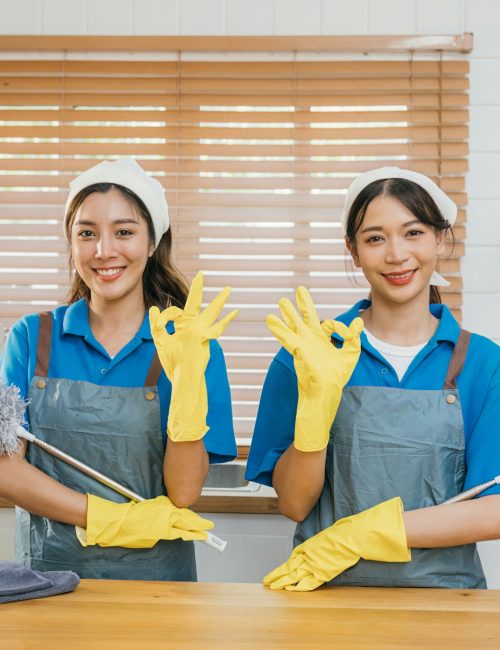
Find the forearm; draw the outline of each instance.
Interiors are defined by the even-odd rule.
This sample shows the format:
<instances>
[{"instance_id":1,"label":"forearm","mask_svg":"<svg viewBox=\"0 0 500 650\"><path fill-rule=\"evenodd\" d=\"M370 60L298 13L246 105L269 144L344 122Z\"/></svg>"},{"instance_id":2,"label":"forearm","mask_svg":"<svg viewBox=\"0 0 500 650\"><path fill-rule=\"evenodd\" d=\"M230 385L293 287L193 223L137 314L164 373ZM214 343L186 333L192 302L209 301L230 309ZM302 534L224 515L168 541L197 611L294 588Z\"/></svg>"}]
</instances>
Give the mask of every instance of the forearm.
<instances>
[{"instance_id":1,"label":"forearm","mask_svg":"<svg viewBox=\"0 0 500 650\"><path fill-rule=\"evenodd\" d=\"M418 548L432 548L453 546L500 538L500 495L491 495L463 502L447 505L441 505L405 512L403 516L407 535L408 546Z\"/></svg>"},{"instance_id":2,"label":"forearm","mask_svg":"<svg viewBox=\"0 0 500 650\"><path fill-rule=\"evenodd\" d=\"M315 452L303 452L296 449L293 444L282 454L276 465L273 474L273 486L278 496L278 505L282 514L295 521L303 521L319 498L324 482L326 454L326 449Z\"/></svg>"},{"instance_id":3,"label":"forearm","mask_svg":"<svg viewBox=\"0 0 500 650\"><path fill-rule=\"evenodd\" d=\"M87 496L65 487L24 460L21 454L11 456L0 456L0 495L33 514L64 523L86 527L87 505Z\"/></svg>"},{"instance_id":4,"label":"forearm","mask_svg":"<svg viewBox=\"0 0 500 650\"><path fill-rule=\"evenodd\" d=\"M209 462L203 439L190 442L175 442L168 439L164 462L164 480L169 498L177 507L188 507L199 497L208 473Z\"/></svg>"}]
</instances>

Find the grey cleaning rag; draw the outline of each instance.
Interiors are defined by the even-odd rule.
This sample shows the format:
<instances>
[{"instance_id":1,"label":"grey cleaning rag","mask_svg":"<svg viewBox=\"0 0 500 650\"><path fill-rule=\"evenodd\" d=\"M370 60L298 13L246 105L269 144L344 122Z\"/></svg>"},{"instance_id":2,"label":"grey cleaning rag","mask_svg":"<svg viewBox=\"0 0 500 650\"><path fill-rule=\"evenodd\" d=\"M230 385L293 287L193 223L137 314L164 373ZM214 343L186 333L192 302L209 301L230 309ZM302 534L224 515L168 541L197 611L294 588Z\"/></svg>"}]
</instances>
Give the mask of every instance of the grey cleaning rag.
<instances>
[{"instance_id":1,"label":"grey cleaning rag","mask_svg":"<svg viewBox=\"0 0 500 650\"><path fill-rule=\"evenodd\" d=\"M70 571L58 571L38 572L12 562L0 561L0 604L10 602L39 598L74 591L80 580L78 575Z\"/></svg>"}]
</instances>

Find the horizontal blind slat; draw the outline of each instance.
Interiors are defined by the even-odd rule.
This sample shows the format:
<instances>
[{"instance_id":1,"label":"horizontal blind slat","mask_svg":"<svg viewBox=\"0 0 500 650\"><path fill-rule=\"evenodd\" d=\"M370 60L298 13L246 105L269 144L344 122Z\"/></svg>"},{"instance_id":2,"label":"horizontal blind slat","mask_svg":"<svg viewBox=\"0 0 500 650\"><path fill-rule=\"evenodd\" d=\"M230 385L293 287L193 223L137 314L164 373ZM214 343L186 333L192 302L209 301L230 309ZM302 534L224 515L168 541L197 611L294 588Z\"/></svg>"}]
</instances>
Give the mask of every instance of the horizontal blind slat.
<instances>
[{"instance_id":1,"label":"horizontal blind slat","mask_svg":"<svg viewBox=\"0 0 500 650\"><path fill-rule=\"evenodd\" d=\"M371 60L287 61L258 60L244 61L205 61L199 60L187 61L119 60L92 58L88 60L64 60L25 58L27 59L0 59L0 74L16 73L33 76L37 74L85 74L92 77L102 74L141 75L181 75L186 78L195 77L208 77L216 73L220 76L241 78L246 76L250 78L268 76L298 77L311 76L320 77L325 74L335 74L346 77L365 76L413 76L430 75L439 76L452 75L465 76L468 71L468 62L464 60Z\"/></svg>"},{"instance_id":2,"label":"horizontal blind slat","mask_svg":"<svg viewBox=\"0 0 500 650\"><path fill-rule=\"evenodd\" d=\"M167 175L180 175L217 173L222 174L250 174L265 175L286 173L293 174L309 174L340 175L347 179L353 178L357 175L373 168L373 161L356 160L345 162L341 160L288 159L274 160L270 157L257 160L246 160L230 155L220 159L200 160L196 158L182 158L174 159L165 157L152 161L140 157L136 158L147 171L153 174L160 172ZM93 166L95 160L78 161L64 158L42 158L32 159L12 157L1 161L2 169L18 176L30 172L55 172L67 180ZM429 176L437 176L440 170L442 176L461 174L467 172L467 161L462 159L454 160L427 160L423 159L406 166ZM387 166L398 166L399 160L387 158L384 162Z\"/></svg>"}]
</instances>

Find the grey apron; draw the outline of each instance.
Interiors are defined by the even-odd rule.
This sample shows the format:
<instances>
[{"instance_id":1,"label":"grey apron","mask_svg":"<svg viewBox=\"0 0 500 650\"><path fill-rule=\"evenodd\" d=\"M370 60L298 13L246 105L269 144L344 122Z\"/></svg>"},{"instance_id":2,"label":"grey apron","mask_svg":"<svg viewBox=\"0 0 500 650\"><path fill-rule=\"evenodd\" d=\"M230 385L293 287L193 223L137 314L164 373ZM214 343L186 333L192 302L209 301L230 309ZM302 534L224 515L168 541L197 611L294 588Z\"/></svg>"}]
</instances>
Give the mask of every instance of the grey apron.
<instances>
[{"instance_id":1,"label":"grey apron","mask_svg":"<svg viewBox=\"0 0 500 650\"><path fill-rule=\"evenodd\" d=\"M393 497L401 496L406 511L436 505L462 491L465 477L464 440L464 426L456 379L463 365L470 334L462 330L450 361L444 388L440 390L412 390L384 387L354 386L344 389L340 407L332 426L327 451L325 481L320 498L306 519L297 526L294 543L299 544L343 517L355 514ZM486 583L475 544L446 548L412 549L412 561L408 563L385 563L362 560L328 583L338 585L474 588L486 588Z\"/></svg>"},{"instance_id":2,"label":"grey apron","mask_svg":"<svg viewBox=\"0 0 500 650\"><path fill-rule=\"evenodd\" d=\"M148 499L165 493L163 481L163 460L164 454L160 420L160 404L156 384L162 368L155 354L144 387L130 388L100 386L89 382L48 378L52 318L50 313L40 314L40 328L36 370L28 394L30 403L28 408L32 433L121 483ZM82 547L76 537L74 527L31 514L18 508L16 512L16 561L36 570L72 570L83 578L193 581L197 579L193 543L180 540L158 542L152 549L103 548L96 546ZM82 493L88 492L115 502L126 502L127 499L35 446L30 444L26 460L67 487Z\"/></svg>"}]
</instances>

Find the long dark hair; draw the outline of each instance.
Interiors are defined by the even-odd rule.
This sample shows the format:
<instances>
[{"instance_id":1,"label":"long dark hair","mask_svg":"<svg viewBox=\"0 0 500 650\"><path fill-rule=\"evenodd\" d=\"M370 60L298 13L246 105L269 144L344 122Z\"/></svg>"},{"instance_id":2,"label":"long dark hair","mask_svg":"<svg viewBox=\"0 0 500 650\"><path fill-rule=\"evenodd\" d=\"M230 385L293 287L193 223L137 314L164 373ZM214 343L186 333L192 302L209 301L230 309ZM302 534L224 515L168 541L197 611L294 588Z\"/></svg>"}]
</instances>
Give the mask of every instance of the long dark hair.
<instances>
[{"instance_id":1,"label":"long dark hair","mask_svg":"<svg viewBox=\"0 0 500 650\"><path fill-rule=\"evenodd\" d=\"M144 302L147 309L154 305L164 308L171 306L184 307L188 291L186 282L182 275L173 263L172 258L172 238L170 228L162 237L152 256L148 259L142 278ZM146 222L150 241L155 242L155 236L153 224L149 211L141 199L129 189L121 185L106 183L98 183L89 186L80 191L74 198L68 210L65 220L65 230L67 241L71 242L71 230L75 216L82 203L91 193L98 192L105 193L115 188L120 192ZM68 303L72 304L83 297L88 303L90 299L90 290L76 271L70 247L69 250L69 261L70 271L75 271L68 297Z\"/></svg>"},{"instance_id":2,"label":"long dark hair","mask_svg":"<svg viewBox=\"0 0 500 650\"><path fill-rule=\"evenodd\" d=\"M450 233L453 241L453 232L449 223L443 216L435 202L426 190L419 185L409 180L397 178L391 178L374 181L365 187L354 200L348 215L346 225L346 236L350 243L355 247L355 237L362 223L369 205L373 199L380 195L387 195L395 198L411 211L419 221L445 234ZM441 303L440 292L436 286L430 285L430 303Z\"/></svg>"}]
</instances>

